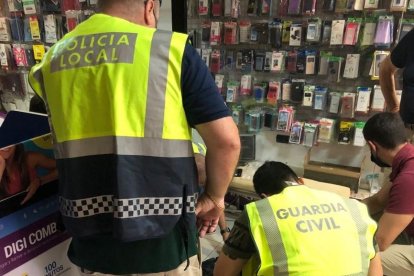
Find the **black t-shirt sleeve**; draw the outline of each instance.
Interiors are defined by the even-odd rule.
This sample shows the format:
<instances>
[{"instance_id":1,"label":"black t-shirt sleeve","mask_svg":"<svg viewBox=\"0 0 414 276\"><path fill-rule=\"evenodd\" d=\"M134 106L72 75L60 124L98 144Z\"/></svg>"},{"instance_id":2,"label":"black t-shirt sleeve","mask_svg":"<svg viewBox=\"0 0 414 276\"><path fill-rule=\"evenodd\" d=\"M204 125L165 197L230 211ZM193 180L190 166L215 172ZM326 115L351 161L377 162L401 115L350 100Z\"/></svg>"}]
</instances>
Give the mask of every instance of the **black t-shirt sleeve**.
<instances>
[{"instance_id":1,"label":"black t-shirt sleeve","mask_svg":"<svg viewBox=\"0 0 414 276\"><path fill-rule=\"evenodd\" d=\"M246 210L244 210L239 217L235 222L230 234L224 245L222 249L223 253L228 256L232 259L248 259L253 256L253 254L257 253L256 247L250 232L248 215Z\"/></svg>"},{"instance_id":2,"label":"black t-shirt sleeve","mask_svg":"<svg viewBox=\"0 0 414 276\"><path fill-rule=\"evenodd\" d=\"M225 117L230 116L230 112L219 92L214 80L205 63L193 47L187 43L184 53L182 68L182 75L181 84L183 96L183 103L189 125L193 127L196 125L216 120Z\"/></svg>"},{"instance_id":3,"label":"black t-shirt sleeve","mask_svg":"<svg viewBox=\"0 0 414 276\"><path fill-rule=\"evenodd\" d=\"M399 68L403 68L406 67L406 63L408 60L408 55L409 51L413 51L414 43L414 29L413 29L405 35L401 41L396 46L391 53L391 61L395 66Z\"/></svg>"}]
</instances>

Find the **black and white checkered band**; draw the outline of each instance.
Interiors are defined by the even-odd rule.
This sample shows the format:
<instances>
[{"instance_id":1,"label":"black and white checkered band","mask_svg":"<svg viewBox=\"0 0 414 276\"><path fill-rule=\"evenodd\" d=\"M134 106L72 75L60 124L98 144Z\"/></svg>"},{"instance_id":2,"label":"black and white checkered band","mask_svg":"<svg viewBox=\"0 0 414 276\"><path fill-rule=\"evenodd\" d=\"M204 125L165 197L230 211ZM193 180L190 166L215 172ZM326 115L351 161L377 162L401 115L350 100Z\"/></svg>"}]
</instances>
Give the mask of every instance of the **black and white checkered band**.
<instances>
[{"instance_id":1,"label":"black and white checkered band","mask_svg":"<svg viewBox=\"0 0 414 276\"><path fill-rule=\"evenodd\" d=\"M108 213L113 213L114 217L119 219L149 216L174 216L182 214L183 204L181 197L160 197L142 198L120 199L114 198L113 194L75 200L71 200L60 197L60 208L62 215L74 218L79 218ZM191 196L187 196L185 205L187 213L195 213L195 203L197 199L197 193Z\"/></svg>"}]
</instances>

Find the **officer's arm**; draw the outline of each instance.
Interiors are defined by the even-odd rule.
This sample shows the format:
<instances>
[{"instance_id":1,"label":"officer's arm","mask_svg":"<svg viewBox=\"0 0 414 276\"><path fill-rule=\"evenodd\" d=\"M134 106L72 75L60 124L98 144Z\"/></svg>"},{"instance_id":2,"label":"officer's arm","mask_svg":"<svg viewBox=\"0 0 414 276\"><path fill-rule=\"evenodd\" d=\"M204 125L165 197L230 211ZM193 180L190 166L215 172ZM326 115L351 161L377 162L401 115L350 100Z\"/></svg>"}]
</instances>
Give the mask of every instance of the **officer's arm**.
<instances>
[{"instance_id":1,"label":"officer's arm","mask_svg":"<svg viewBox=\"0 0 414 276\"><path fill-rule=\"evenodd\" d=\"M374 195L368 198L363 200L362 202L366 204L368 209L369 213L371 216L383 211L388 201L389 196L389 192L392 184L391 182L386 182L383 186L380 191Z\"/></svg>"},{"instance_id":2,"label":"officer's arm","mask_svg":"<svg viewBox=\"0 0 414 276\"><path fill-rule=\"evenodd\" d=\"M382 216L378 224L378 229L376 235L376 240L378 244L380 251L386 250L392 243L399 234L404 231L404 230L410 223L414 218L414 214L394 214L385 212Z\"/></svg>"},{"instance_id":3,"label":"officer's arm","mask_svg":"<svg viewBox=\"0 0 414 276\"><path fill-rule=\"evenodd\" d=\"M215 265L214 272L214 276L238 276L242 270L243 267L248 260L246 259L232 259L228 256L221 252L221 253Z\"/></svg>"},{"instance_id":4,"label":"officer's arm","mask_svg":"<svg viewBox=\"0 0 414 276\"><path fill-rule=\"evenodd\" d=\"M399 105L396 94L395 89L395 79L394 75L398 68L393 64L389 54L380 65L379 80L382 92L384 96L387 108L390 112L399 112Z\"/></svg>"},{"instance_id":5,"label":"officer's arm","mask_svg":"<svg viewBox=\"0 0 414 276\"><path fill-rule=\"evenodd\" d=\"M368 274L368 276L382 276L383 274L383 270L382 268L380 255L377 253L375 257L372 260L371 258Z\"/></svg>"},{"instance_id":6,"label":"officer's arm","mask_svg":"<svg viewBox=\"0 0 414 276\"><path fill-rule=\"evenodd\" d=\"M207 193L217 201L224 204L224 197L230 182L232 178L238 161L240 149L240 140L237 127L231 117L225 117L213 121L201 124L195 126L205 143L208 150L207 151L205 162L206 170L206 184L205 189Z\"/></svg>"},{"instance_id":7,"label":"officer's arm","mask_svg":"<svg viewBox=\"0 0 414 276\"><path fill-rule=\"evenodd\" d=\"M201 154L197 153L195 153L194 156L197 168L198 174L198 183L200 186L204 186L205 185L206 177L205 160L205 156Z\"/></svg>"}]
</instances>

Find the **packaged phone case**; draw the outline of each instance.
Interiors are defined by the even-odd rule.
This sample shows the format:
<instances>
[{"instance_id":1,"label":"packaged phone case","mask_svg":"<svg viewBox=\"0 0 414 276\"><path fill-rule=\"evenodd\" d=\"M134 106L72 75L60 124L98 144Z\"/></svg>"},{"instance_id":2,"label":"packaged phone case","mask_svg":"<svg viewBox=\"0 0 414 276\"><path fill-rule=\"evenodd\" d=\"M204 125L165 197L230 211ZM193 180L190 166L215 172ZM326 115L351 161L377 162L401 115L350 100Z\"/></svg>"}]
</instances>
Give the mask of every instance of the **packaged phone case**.
<instances>
[{"instance_id":1,"label":"packaged phone case","mask_svg":"<svg viewBox=\"0 0 414 276\"><path fill-rule=\"evenodd\" d=\"M371 87L357 87L357 98L356 103L355 112L364 114L368 114L369 110L369 106L371 97Z\"/></svg>"},{"instance_id":2,"label":"packaged phone case","mask_svg":"<svg viewBox=\"0 0 414 276\"><path fill-rule=\"evenodd\" d=\"M264 71L265 61L266 56L266 52L258 50L255 52L255 56L254 67L255 71L260 72Z\"/></svg>"},{"instance_id":3,"label":"packaged phone case","mask_svg":"<svg viewBox=\"0 0 414 276\"><path fill-rule=\"evenodd\" d=\"M353 132L353 122L345 121L341 121L340 123L338 137L338 143L341 144L350 144Z\"/></svg>"},{"instance_id":4,"label":"packaged phone case","mask_svg":"<svg viewBox=\"0 0 414 276\"><path fill-rule=\"evenodd\" d=\"M305 73L306 59L306 54L305 50L301 50L297 52L296 72L300 74L301 74Z\"/></svg>"},{"instance_id":5,"label":"packaged phone case","mask_svg":"<svg viewBox=\"0 0 414 276\"><path fill-rule=\"evenodd\" d=\"M286 79L281 82L282 88L282 100L283 102L287 102L291 101L291 97L292 83L290 79Z\"/></svg>"},{"instance_id":6,"label":"packaged phone case","mask_svg":"<svg viewBox=\"0 0 414 276\"><path fill-rule=\"evenodd\" d=\"M208 15L209 11L209 1L207 0L199 0L198 3L199 3L198 10L198 14L202 16L207 15Z\"/></svg>"},{"instance_id":7,"label":"packaged phone case","mask_svg":"<svg viewBox=\"0 0 414 276\"><path fill-rule=\"evenodd\" d=\"M316 86L314 92L314 103L313 108L316 110L324 110L326 105L327 91L329 90L325 87L319 86Z\"/></svg>"},{"instance_id":8,"label":"packaged phone case","mask_svg":"<svg viewBox=\"0 0 414 276\"><path fill-rule=\"evenodd\" d=\"M302 12L300 10L301 8L301 0L289 0L288 9L287 11L288 15L298 15Z\"/></svg>"},{"instance_id":9,"label":"packaged phone case","mask_svg":"<svg viewBox=\"0 0 414 276\"><path fill-rule=\"evenodd\" d=\"M213 50L211 54L210 65L210 71L213 73L217 74L220 70L220 58L221 54L219 50Z\"/></svg>"},{"instance_id":10,"label":"packaged phone case","mask_svg":"<svg viewBox=\"0 0 414 276\"><path fill-rule=\"evenodd\" d=\"M304 124L303 145L306 146L311 147L315 145L317 140L316 138L318 134L319 125L316 123L306 123Z\"/></svg>"},{"instance_id":11,"label":"packaged phone case","mask_svg":"<svg viewBox=\"0 0 414 276\"><path fill-rule=\"evenodd\" d=\"M291 50L293 51L288 52L287 61L287 72L292 73L296 73L297 67L296 68L297 58L298 52L295 50Z\"/></svg>"},{"instance_id":12,"label":"packaged phone case","mask_svg":"<svg viewBox=\"0 0 414 276\"><path fill-rule=\"evenodd\" d=\"M225 22L224 25L224 44L229 45L233 45L238 43L237 38L237 22Z\"/></svg>"},{"instance_id":13,"label":"packaged phone case","mask_svg":"<svg viewBox=\"0 0 414 276\"><path fill-rule=\"evenodd\" d=\"M270 104L276 104L279 97L280 86L280 82L276 81L270 81L269 84L269 89L267 95L267 102Z\"/></svg>"},{"instance_id":14,"label":"packaged phone case","mask_svg":"<svg viewBox=\"0 0 414 276\"><path fill-rule=\"evenodd\" d=\"M297 103L301 103L303 102L304 92L305 80L303 79L292 79L291 88L291 101Z\"/></svg>"},{"instance_id":15,"label":"packaged phone case","mask_svg":"<svg viewBox=\"0 0 414 276\"><path fill-rule=\"evenodd\" d=\"M272 47L277 49L281 47L282 45L282 23L279 21L276 20L269 23L269 40L270 44Z\"/></svg>"},{"instance_id":16,"label":"packaged phone case","mask_svg":"<svg viewBox=\"0 0 414 276\"><path fill-rule=\"evenodd\" d=\"M279 109L278 120L276 130L285 132L289 132L290 130L293 119L293 108L289 107L283 107Z\"/></svg>"},{"instance_id":17,"label":"packaged phone case","mask_svg":"<svg viewBox=\"0 0 414 276\"><path fill-rule=\"evenodd\" d=\"M237 101L239 94L239 83L234 81L231 81L227 83L226 100L226 102L232 103L237 102Z\"/></svg>"},{"instance_id":18,"label":"packaged phone case","mask_svg":"<svg viewBox=\"0 0 414 276\"><path fill-rule=\"evenodd\" d=\"M316 57L317 53L316 50L306 50L305 53L306 59L305 70L305 74L308 75L313 75L317 72L315 72L316 64Z\"/></svg>"},{"instance_id":19,"label":"packaged phone case","mask_svg":"<svg viewBox=\"0 0 414 276\"><path fill-rule=\"evenodd\" d=\"M303 122L295 121L292 125L289 137L289 143L296 144L300 144L302 139L303 126Z\"/></svg>"},{"instance_id":20,"label":"packaged phone case","mask_svg":"<svg viewBox=\"0 0 414 276\"><path fill-rule=\"evenodd\" d=\"M314 85L310 85L308 84L304 86L304 93L302 105L306 107L311 107L313 104L313 98L315 87Z\"/></svg>"},{"instance_id":21,"label":"packaged phone case","mask_svg":"<svg viewBox=\"0 0 414 276\"><path fill-rule=\"evenodd\" d=\"M302 13L305 15L314 15L316 10L316 0L303 0L303 4Z\"/></svg>"},{"instance_id":22,"label":"packaged phone case","mask_svg":"<svg viewBox=\"0 0 414 276\"><path fill-rule=\"evenodd\" d=\"M355 102L355 93L351 93L347 92L348 93L344 93L341 99L341 105L340 116L343 118L354 118Z\"/></svg>"},{"instance_id":23,"label":"packaged phone case","mask_svg":"<svg viewBox=\"0 0 414 276\"><path fill-rule=\"evenodd\" d=\"M385 101L380 85L374 85L374 94L372 99L371 110L373 111L377 111L381 112L384 111L385 107Z\"/></svg>"},{"instance_id":24,"label":"packaged phone case","mask_svg":"<svg viewBox=\"0 0 414 276\"><path fill-rule=\"evenodd\" d=\"M335 120L326 118L323 118L319 120L319 129L318 142L329 143L332 139L334 132Z\"/></svg>"},{"instance_id":25,"label":"packaged phone case","mask_svg":"<svg viewBox=\"0 0 414 276\"><path fill-rule=\"evenodd\" d=\"M375 33L374 44L377 47L390 47L393 42L394 17L392 16L386 15L388 16L379 16L376 31Z\"/></svg>"},{"instance_id":26,"label":"packaged phone case","mask_svg":"<svg viewBox=\"0 0 414 276\"><path fill-rule=\"evenodd\" d=\"M240 91L240 95L243 96L250 96L252 93L252 76L250 75L243 75L241 78Z\"/></svg>"},{"instance_id":27,"label":"packaged phone case","mask_svg":"<svg viewBox=\"0 0 414 276\"><path fill-rule=\"evenodd\" d=\"M212 9L211 13L213 17L217 17L222 16L222 8L223 10L222 0L212 0L211 7L212 5Z\"/></svg>"},{"instance_id":28,"label":"packaged phone case","mask_svg":"<svg viewBox=\"0 0 414 276\"><path fill-rule=\"evenodd\" d=\"M322 22L319 18L313 18L315 19L310 19L308 20L306 36L306 41L311 43L315 43L319 42L321 38L321 34Z\"/></svg>"},{"instance_id":29,"label":"packaged phone case","mask_svg":"<svg viewBox=\"0 0 414 276\"><path fill-rule=\"evenodd\" d=\"M329 107L328 109L329 113L338 114L339 110L340 103L341 97L342 96L340 92L330 92L329 95Z\"/></svg>"},{"instance_id":30,"label":"packaged phone case","mask_svg":"<svg viewBox=\"0 0 414 276\"><path fill-rule=\"evenodd\" d=\"M285 58L287 55L288 54L284 51L274 51L272 52L271 63L271 72L280 72L284 71L285 59Z\"/></svg>"},{"instance_id":31,"label":"packaged phone case","mask_svg":"<svg viewBox=\"0 0 414 276\"><path fill-rule=\"evenodd\" d=\"M260 83L255 83L253 89L253 96L257 103L263 103L265 100L266 92L268 89L268 83L266 82L258 82ZM276 96L277 98L277 95Z\"/></svg>"},{"instance_id":32,"label":"packaged phone case","mask_svg":"<svg viewBox=\"0 0 414 276\"><path fill-rule=\"evenodd\" d=\"M366 141L363 135L363 129L365 125L365 122L354 122L354 134L353 145L362 147L366 145Z\"/></svg>"}]
</instances>

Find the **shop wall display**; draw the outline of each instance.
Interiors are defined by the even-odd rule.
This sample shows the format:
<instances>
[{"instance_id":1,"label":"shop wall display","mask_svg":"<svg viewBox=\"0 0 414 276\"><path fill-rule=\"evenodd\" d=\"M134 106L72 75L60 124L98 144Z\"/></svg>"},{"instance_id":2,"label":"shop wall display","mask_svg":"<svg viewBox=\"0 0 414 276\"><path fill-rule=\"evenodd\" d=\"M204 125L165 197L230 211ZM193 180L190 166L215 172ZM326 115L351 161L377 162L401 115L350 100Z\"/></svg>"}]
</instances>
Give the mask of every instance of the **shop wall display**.
<instances>
[{"instance_id":1,"label":"shop wall display","mask_svg":"<svg viewBox=\"0 0 414 276\"><path fill-rule=\"evenodd\" d=\"M29 70L33 65L41 61L45 52L65 34L94 13L96 1L92 0L19 0L0 0L0 91L1 109L7 112L11 110L29 110L29 102L34 93L27 81Z\"/></svg>"},{"instance_id":2,"label":"shop wall display","mask_svg":"<svg viewBox=\"0 0 414 276\"><path fill-rule=\"evenodd\" d=\"M410 30L414 27L413 18L414 1L328 0L205 0L199 1L187 0L187 28L193 43L215 78L219 91L232 111L233 118L243 133L257 133L263 130L275 131L277 142L303 145L310 147L322 143L341 144L359 147L366 145L361 132L365 122L374 113L385 110L385 102L379 86L379 64L387 56L394 45Z\"/></svg>"}]
</instances>

